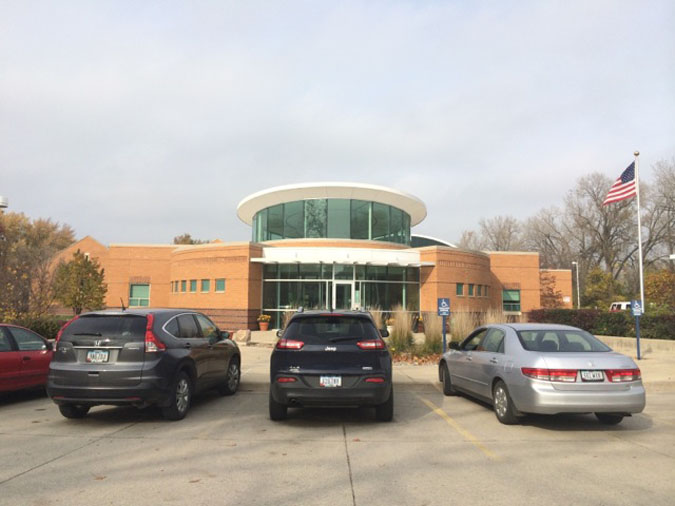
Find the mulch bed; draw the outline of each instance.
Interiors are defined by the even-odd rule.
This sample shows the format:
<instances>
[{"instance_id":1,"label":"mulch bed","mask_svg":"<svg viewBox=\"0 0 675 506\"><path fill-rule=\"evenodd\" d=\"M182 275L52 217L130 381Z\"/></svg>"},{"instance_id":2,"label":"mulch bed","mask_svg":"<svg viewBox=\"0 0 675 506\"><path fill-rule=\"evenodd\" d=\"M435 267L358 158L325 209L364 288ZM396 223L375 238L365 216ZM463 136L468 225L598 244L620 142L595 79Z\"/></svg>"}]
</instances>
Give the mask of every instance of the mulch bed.
<instances>
[{"instance_id":1,"label":"mulch bed","mask_svg":"<svg viewBox=\"0 0 675 506\"><path fill-rule=\"evenodd\" d=\"M420 356L412 353L393 353L392 356L394 363L406 364L411 365L435 365L439 363L442 354L433 354Z\"/></svg>"}]
</instances>

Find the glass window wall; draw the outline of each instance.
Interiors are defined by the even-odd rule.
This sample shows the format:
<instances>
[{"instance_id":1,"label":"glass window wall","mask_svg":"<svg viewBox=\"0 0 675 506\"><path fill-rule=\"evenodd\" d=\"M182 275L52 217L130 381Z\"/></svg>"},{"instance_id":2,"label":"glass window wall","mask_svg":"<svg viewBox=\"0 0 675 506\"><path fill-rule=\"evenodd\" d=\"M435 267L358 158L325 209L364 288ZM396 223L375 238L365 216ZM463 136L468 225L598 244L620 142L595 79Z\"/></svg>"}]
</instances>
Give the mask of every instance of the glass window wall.
<instances>
[{"instance_id":1,"label":"glass window wall","mask_svg":"<svg viewBox=\"0 0 675 506\"><path fill-rule=\"evenodd\" d=\"M344 199L327 199L327 233L324 237L335 238L351 238L350 227L350 200Z\"/></svg>"},{"instance_id":2,"label":"glass window wall","mask_svg":"<svg viewBox=\"0 0 675 506\"><path fill-rule=\"evenodd\" d=\"M371 202L356 200L351 200L351 213L350 217L351 231L351 239L370 239L371 237L370 232Z\"/></svg>"},{"instance_id":3,"label":"glass window wall","mask_svg":"<svg viewBox=\"0 0 675 506\"><path fill-rule=\"evenodd\" d=\"M311 238L320 238L327 237L327 204L325 199L312 199L304 202L304 237Z\"/></svg>"},{"instance_id":4,"label":"glass window wall","mask_svg":"<svg viewBox=\"0 0 675 506\"><path fill-rule=\"evenodd\" d=\"M290 202L263 209L254 216L252 224L253 240L259 242L289 238L344 238L386 241L410 245L410 216L401 210L391 206L375 202L343 199L309 199L311 200Z\"/></svg>"},{"instance_id":5,"label":"glass window wall","mask_svg":"<svg viewBox=\"0 0 675 506\"><path fill-rule=\"evenodd\" d=\"M284 312L295 311L299 307L310 309L333 309L333 291L338 287L343 299L352 301L354 306L389 311L398 305L402 306L413 312L419 311L419 268L410 267L337 264L266 264L263 270L263 312L272 315L272 327L281 327Z\"/></svg>"}]
</instances>

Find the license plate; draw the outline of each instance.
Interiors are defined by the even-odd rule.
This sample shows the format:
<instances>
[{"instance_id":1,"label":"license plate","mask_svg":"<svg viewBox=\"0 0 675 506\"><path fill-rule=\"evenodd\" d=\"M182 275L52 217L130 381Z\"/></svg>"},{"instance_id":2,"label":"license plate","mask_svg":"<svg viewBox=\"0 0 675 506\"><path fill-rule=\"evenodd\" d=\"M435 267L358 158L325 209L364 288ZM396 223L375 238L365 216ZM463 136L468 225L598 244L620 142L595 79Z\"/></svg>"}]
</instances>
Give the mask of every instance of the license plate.
<instances>
[{"instance_id":1,"label":"license plate","mask_svg":"<svg viewBox=\"0 0 675 506\"><path fill-rule=\"evenodd\" d=\"M88 350L86 357L86 362L91 363L103 363L108 361L109 355L109 350Z\"/></svg>"},{"instance_id":2,"label":"license plate","mask_svg":"<svg viewBox=\"0 0 675 506\"><path fill-rule=\"evenodd\" d=\"M591 370L589 371L581 371L581 379L584 381L603 381L604 379L604 375L602 371L595 370Z\"/></svg>"},{"instance_id":3,"label":"license plate","mask_svg":"<svg viewBox=\"0 0 675 506\"><path fill-rule=\"evenodd\" d=\"M341 376L321 376L320 379L320 386L325 387L331 388L332 387L341 387Z\"/></svg>"}]
</instances>

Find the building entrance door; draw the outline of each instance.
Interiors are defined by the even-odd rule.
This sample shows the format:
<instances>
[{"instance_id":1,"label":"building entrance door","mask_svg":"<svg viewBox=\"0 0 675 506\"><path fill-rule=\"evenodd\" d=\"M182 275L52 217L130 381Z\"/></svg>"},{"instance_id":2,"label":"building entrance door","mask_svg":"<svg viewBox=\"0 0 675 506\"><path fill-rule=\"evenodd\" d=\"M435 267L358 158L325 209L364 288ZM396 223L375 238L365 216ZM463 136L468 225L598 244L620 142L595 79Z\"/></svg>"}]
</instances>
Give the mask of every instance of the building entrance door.
<instances>
[{"instance_id":1,"label":"building entrance door","mask_svg":"<svg viewBox=\"0 0 675 506\"><path fill-rule=\"evenodd\" d=\"M333 300L335 305L334 309L339 310L349 310L353 309L353 303L354 281L334 281L333 286Z\"/></svg>"}]
</instances>

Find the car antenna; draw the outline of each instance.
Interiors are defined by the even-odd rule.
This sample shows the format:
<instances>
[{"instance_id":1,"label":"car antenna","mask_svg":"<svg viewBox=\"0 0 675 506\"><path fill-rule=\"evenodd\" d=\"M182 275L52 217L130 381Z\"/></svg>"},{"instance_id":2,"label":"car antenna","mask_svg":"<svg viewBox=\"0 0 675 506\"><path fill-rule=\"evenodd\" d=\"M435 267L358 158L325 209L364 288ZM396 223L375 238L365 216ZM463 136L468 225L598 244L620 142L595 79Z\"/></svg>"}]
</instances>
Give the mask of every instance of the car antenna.
<instances>
[{"instance_id":1,"label":"car antenna","mask_svg":"<svg viewBox=\"0 0 675 506\"><path fill-rule=\"evenodd\" d=\"M125 311L126 309L125 305L121 296L120 299L122 311Z\"/></svg>"}]
</instances>

